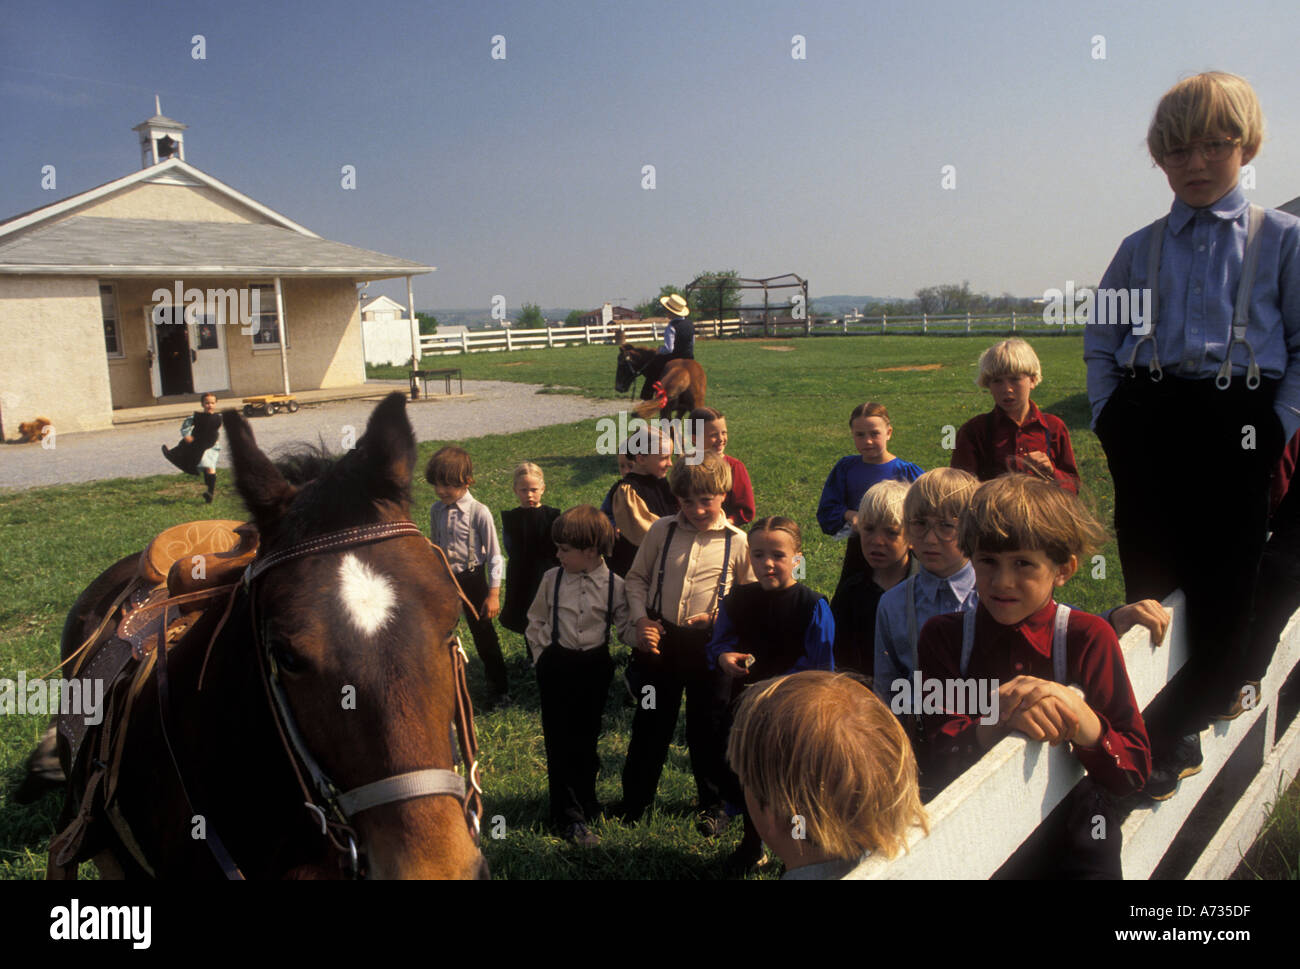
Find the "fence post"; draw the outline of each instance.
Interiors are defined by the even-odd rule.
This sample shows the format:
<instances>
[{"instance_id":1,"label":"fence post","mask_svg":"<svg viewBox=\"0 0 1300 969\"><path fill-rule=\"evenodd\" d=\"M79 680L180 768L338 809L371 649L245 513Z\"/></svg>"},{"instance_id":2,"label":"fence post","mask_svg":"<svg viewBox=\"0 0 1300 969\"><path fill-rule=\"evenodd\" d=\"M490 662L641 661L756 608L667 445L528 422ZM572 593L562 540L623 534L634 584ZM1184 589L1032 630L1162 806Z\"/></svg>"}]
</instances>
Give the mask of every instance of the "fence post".
<instances>
[{"instance_id":1,"label":"fence post","mask_svg":"<svg viewBox=\"0 0 1300 969\"><path fill-rule=\"evenodd\" d=\"M592 341L591 339L590 324L584 324L584 339L586 344L590 345Z\"/></svg>"},{"instance_id":2,"label":"fence post","mask_svg":"<svg viewBox=\"0 0 1300 969\"><path fill-rule=\"evenodd\" d=\"M969 309L966 316L966 333L969 334L971 330L971 314Z\"/></svg>"},{"instance_id":3,"label":"fence post","mask_svg":"<svg viewBox=\"0 0 1300 969\"><path fill-rule=\"evenodd\" d=\"M652 322L652 336L655 341L659 341L659 335L657 329L657 323Z\"/></svg>"},{"instance_id":4,"label":"fence post","mask_svg":"<svg viewBox=\"0 0 1300 969\"><path fill-rule=\"evenodd\" d=\"M923 313L923 335L928 331L928 314Z\"/></svg>"},{"instance_id":5,"label":"fence post","mask_svg":"<svg viewBox=\"0 0 1300 969\"><path fill-rule=\"evenodd\" d=\"M462 353L468 354L470 350L468 339L468 330L462 330L461 335Z\"/></svg>"},{"instance_id":6,"label":"fence post","mask_svg":"<svg viewBox=\"0 0 1300 969\"><path fill-rule=\"evenodd\" d=\"M511 328L507 327L505 328L506 346L507 351L512 351L513 349L512 343Z\"/></svg>"},{"instance_id":7,"label":"fence post","mask_svg":"<svg viewBox=\"0 0 1300 969\"><path fill-rule=\"evenodd\" d=\"M1011 329L1013 333L1016 331L1016 314L1014 309L1011 314Z\"/></svg>"},{"instance_id":8,"label":"fence post","mask_svg":"<svg viewBox=\"0 0 1300 969\"><path fill-rule=\"evenodd\" d=\"M882 313L881 324L881 332L883 335L886 331L887 325L887 315L884 313Z\"/></svg>"},{"instance_id":9,"label":"fence post","mask_svg":"<svg viewBox=\"0 0 1300 969\"><path fill-rule=\"evenodd\" d=\"M547 339L547 348L553 348L554 345L553 340L553 333L551 325L548 323L546 327Z\"/></svg>"}]
</instances>

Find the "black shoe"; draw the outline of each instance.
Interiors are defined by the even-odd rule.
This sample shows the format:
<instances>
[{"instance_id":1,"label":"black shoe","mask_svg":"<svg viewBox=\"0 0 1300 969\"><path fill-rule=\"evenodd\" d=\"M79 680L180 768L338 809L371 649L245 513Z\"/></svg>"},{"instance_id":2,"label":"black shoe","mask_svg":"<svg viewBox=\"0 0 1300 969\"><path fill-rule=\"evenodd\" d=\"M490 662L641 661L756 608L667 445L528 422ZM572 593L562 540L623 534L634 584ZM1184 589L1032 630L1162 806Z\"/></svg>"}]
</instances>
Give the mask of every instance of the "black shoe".
<instances>
[{"instance_id":1,"label":"black shoe","mask_svg":"<svg viewBox=\"0 0 1300 969\"><path fill-rule=\"evenodd\" d=\"M754 840L747 836L741 843L727 858L724 863L726 871L731 875L738 877L767 868L769 860L761 840Z\"/></svg>"},{"instance_id":2,"label":"black shoe","mask_svg":"<svg viewBox=\"0 0 1300 969\"><path fill-rule=\"evenodd\" d=\"M633 826L639 823L644 814L646 809L642 807L629 806L621 801L609 807L606 815L628 826Z\"/></svg>"},{"instance_id":3,"label":"black shoe","mask_svg":"<svg viewBox=\"0 0 1300 969\"><path fill-rule=\"evenodd\" d=\"M214 494L210 492L205 492L204 497L205 503L210 504L214 501Z\"/></svg>"},{"instance_id":4,"label":"black shoe","mask_svg":"<svg viewBox=\"0 0 1300 969\"><path fill-rule=\"evenodd\" d=\"M1153 767L1142 794L1150 800L1161 802L1169 799L1174 795L1181 779L1198 774L1202 769L1203 759L1199 733L1185 736L1178 741L1168 759Z\"/></svg>"},{"instance_id":5,"label":"black shoe","mask_svg":"<svg viewBox=\"0 0 1300 969\"><path fill-rule=\"evenodd\" d=\"M1230 721L1236 719L1243 713L1256 707L1259 703L1262 684L1257 679L1246 682L1237 692L1227 707L1221 712L1215 715L1214 719L1221 721Z\"/></svg>"},{"instance_id":6,"label":"black shoe","mask_svg":"<svg viewBox=\"0 0 1300 969\"><path fill-rule=\"evenodd\" d=\"M567 828L564 835L565 840L574 845L585 847L593 847L599 845L601 839L582 822L573 822Z\"/></svg>"},{"instance_id":7,"label":"black shoe","mask_svg":"<svg viewBox=\"0 0 1300 969\"><path fill-rule=\"evenodd\" d=\"M722 806L715 806L702 811L697 822L697 830L705 837L711 839L717 837L725 831L730 824L731 818Z\"/></svg>"},{"instance_id":8,"label":"black shoe","mask_svg":"<svg viewBox=\"0 0 1300 969\"><path fill-rule=\"evenodd\" d=\"M513 705L513 699L508 692L493 693L484 704L482 708L484 712L501 710L509 707Z\"/></svg>"}]
</instances>

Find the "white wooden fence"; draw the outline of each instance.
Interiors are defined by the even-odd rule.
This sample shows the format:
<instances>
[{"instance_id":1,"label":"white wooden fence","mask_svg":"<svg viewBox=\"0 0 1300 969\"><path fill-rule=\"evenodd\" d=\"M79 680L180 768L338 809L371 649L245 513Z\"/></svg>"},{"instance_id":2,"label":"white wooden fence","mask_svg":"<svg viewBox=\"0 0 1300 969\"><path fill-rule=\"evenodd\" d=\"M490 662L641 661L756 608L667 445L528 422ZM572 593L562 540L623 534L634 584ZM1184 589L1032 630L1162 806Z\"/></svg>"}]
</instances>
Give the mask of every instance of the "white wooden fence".
<instances>
[{"instance_id":1,"label":"white wooden fence","mask_svg":"<svg viewBox=\"0 0 1300 969\"><path fill-rule=\"evenodd\" d=\"M998 333L1048 329L1039 315L1011 314L886 316L847 320L774 318L767 323L734 319L695 322L696 338L863 335L897 333ZM508 351L573 345L613 343L615 330L621 327L631 342L660 341L665 325L659 322L622 322L595 326L552 326L530 329L505 328L461 333L449 336L427 335L420 337L421 357L478 352Z\"/></svg>"},{"instance_id":2,"label":"white wooden fence","mask_svg":"<svg viewBox=\"0 0 1300 969\"><path fill-rule=\"evenodd\" d=\"M857 879L990 878L1084 775L1078 761L1065 750L1011 735L1000 742L927 805L931 828L928 838L916 827L909 837L909 852L891 860L870 856L848 876ZM1276 735L1279 688L1300 661L1300 615L1297 611L1284 630L1254 708L1232 721L1218 721L1202 732L1203 772L1181 781L1176 795L1168 801L1135 809L1123 824L1123 870L1125 879L1148 879L1232 754L1240 747L1261 765L1233 809L1203 849L1187 877L1199 879L1226 879L1235 869L1265 823L1269 808L1300 768L1300 715L1279 739ZM1153 646L1145 627L1134 627L1121 642L1129 677L1139 703L1144 709L1188 658L1184 601L1180 590L1164 602L1173 614L1164 646ZM1251 731L1262 720L1263 730ZM1249 736L1252 749L1243 747Z\"/></svg>"}]
</instances>

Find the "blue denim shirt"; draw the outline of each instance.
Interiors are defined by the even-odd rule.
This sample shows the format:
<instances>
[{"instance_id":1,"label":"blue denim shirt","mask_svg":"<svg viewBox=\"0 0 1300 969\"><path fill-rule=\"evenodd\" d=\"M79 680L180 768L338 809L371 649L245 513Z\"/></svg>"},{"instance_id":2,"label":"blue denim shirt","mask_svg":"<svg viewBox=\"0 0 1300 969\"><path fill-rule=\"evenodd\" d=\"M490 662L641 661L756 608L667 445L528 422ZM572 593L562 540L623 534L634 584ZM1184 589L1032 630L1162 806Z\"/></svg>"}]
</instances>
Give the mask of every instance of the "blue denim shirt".
<instances>
[{"instance_id":1,"label":"blue denim shirt","mask_svg":"<svg viewBox=\"0 0 1300 969\"><path fill-rule=\"evenodd\" d=\"M874 651L873 678L875 692L887 706L890 702L892 685L895 680L910 678L914 671L916 644L910 640L907 612L907 580L884 592L877 609ZM918 637L927 620L934 616L954 611L963 612L974 609L978 602L973 564L968 560L959 570L947 578L939 578L922 566L914 577Z\"/></svg>"}]
</instances>

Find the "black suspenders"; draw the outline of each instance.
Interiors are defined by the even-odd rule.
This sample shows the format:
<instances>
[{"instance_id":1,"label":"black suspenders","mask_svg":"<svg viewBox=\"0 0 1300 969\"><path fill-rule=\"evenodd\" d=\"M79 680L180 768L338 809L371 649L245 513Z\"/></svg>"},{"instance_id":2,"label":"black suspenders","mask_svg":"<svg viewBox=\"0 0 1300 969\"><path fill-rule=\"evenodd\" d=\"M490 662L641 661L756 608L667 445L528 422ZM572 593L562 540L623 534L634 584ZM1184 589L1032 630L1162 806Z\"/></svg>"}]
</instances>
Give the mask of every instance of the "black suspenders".
<instances>
[{"instance_id":1,"label":"black suspenders","mask_svg":"<svg viewBox=\"0 0 1300 969\"><path fill-rule=\"evenodd\" d=\"M606 615L603 640L599 649L608 647L610 636L610 626L613 621L614 577L613 571L609 569L609 580L607 588ZM556 577L553 594L553 600L551 617L552 625L551 647L559 646L558 623L558 613L560 585L565 573L562 567Z\"/></svg>"},{"instance_id":2,"label":"black suspenders","mask_svg":"<svg viewBox=\"0 0 1300 969\"><path fill-rule=\"evenodd\" d=\"M660 559L654 594L648 613L649 617L662 619L662 593L667 559L671 542L678 524L675 519L669 524ZM729 566L732 531L724 525L724 557L715 594L715 606L719 606L724 595Z\"/></svg>"}]
</instances>

